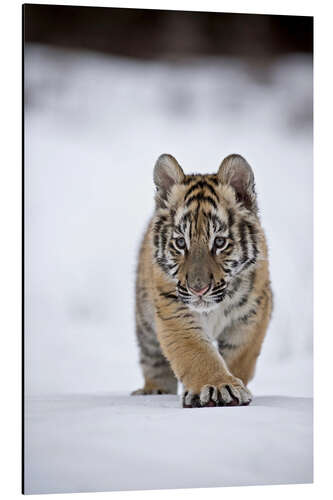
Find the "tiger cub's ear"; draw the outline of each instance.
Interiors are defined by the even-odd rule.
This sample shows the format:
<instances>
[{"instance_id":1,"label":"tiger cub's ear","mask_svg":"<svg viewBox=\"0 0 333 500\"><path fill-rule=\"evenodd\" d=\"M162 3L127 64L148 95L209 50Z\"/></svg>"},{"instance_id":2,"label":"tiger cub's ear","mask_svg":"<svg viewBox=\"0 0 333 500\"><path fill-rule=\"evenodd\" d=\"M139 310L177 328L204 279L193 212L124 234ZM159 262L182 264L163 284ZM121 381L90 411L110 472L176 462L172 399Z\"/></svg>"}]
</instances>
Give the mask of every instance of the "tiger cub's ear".
<instances>
[{"instance_id":1,"label":"tiger cub's ear","mask_svg":"<svg viewBox=\"0 0 333 500\"><path fill-rule=\"evenodd\" d=\"M177 183L181 183L184 179L185 175L182 169L175 158L168 154L161 154L157 160L154 169L154 182L157 188L156 199L157 206L164 207L167 196L171 189L173 185Z\"/></svg>"},{"instance_id":2,"label":"tiger cub's ear","mask_svg":"<svg viewBox=\"0 0 333 500\"><path fill-rule=\"evenodd\" d=\"M218 179L223 184L227 184L233 187L236 193L237 201L241 201L246 208L255 212L257 211L255 184L254 175L252 169L245 159L241 155L233 154L226 157L221 164L218 171Z\"/></svg>"}]
</instances>

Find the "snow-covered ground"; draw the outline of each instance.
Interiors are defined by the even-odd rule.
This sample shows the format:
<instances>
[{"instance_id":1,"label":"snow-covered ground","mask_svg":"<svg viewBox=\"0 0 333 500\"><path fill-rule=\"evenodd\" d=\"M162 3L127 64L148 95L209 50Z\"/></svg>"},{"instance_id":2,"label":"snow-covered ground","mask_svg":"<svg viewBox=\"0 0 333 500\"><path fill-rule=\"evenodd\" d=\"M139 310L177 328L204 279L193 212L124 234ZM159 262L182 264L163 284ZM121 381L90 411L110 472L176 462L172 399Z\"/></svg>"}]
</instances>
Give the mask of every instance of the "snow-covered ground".
<instances>
[{"instance_id":1,"label":"snow-covered ground","mask_svg":"<svg viewBox=\"0 0 333 500\"><path fill-rule=\"evenodd\" d=\"M28 493L69 492L230 486L312 482L312 402L311 398L257 397L250 407L182 409L176 396L131 396L100 394L90 394L37 399L30 401L27 410L27 450L26 467L27 472L26 489Z\"/></svg>"},{"instance_id":2,"label":"snow-covered ground","mask_svg":"<svg viewBox=\"0 0 333 500\"><path fill-rule=\"evenodd\" d=\"M25 457L27 492L78 491L295 482L312 481L312 125L312 60L298 55L277 60L265 69L230 59L208 59L182 65L157 62L142 62L33 46L26 51L25 189L26 193L26 289L25 362L27 413ZM270 248L272 285L275 293L275 309L255 378L250 387L256 398L249 408L182 410L176 397L128 398L129 392L141 385L134 331L134 281L137 250L141 235L153 208L152 170L156 157L164 151L174 155L186 171L215 172L222 158L234 151L246 157L254 169L262 217Z\"/></svg>"}]
</instances>

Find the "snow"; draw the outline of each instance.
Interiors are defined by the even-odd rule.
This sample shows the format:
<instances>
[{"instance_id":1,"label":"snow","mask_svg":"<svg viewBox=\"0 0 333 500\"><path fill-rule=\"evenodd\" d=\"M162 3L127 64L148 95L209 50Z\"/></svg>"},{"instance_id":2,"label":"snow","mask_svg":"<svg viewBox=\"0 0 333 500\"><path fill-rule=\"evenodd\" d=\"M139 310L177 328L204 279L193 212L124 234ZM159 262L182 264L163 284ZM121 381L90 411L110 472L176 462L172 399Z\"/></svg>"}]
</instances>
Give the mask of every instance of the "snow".
<instances>
[{"instance_id":1,"label":"snow","mask_svg":"<svg viewBox=\"0 0 333 500\"><path fill-rule=\"evenodd\" d=\"M49 493L176 488L213 487L223 486L304 483L312 482L312 398L266 397L257 397L249 407L181 409L177 396L130 396L105 394L77 395L29 400L27 411L27 426L29 451L25 466L28 471L26 489L28 493Z\"/></svg>"},{"instance_id":2,"label":"snow","mask_svg":"<svg viewBox=\"0 0 333 500\"><path fill-rule=\"evenodd\" d=\"M204 59L181 65L164 62L141 62L93 54L58 50L35 45L27 48L25 63L26 89L25 143L26 247L25 394L27 399L26 458L26 488L29 492L90 491L113 489L183 487L294 482L312 481L312 189L312 59L298 54L278 59L264 69L232 59ZM268 238L274 299L274 313L250 390L256 395L252 406L245 408L182 410L176 397L128 398L129 392L142 384L134 331L134 283L136 256L142 232L153 210L152 168L156 159L163 151L174 155L186 171L213 172L225 156L235 151L246 157L254 169L263 225Z\"/></svg>"}]
</instances>

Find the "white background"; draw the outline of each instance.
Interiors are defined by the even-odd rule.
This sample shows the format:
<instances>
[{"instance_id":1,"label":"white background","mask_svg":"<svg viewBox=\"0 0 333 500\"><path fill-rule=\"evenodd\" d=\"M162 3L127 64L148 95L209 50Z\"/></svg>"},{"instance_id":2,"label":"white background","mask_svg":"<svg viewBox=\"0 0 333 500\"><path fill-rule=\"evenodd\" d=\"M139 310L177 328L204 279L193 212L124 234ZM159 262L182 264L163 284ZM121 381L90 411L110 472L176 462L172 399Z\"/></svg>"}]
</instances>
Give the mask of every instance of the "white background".
<instances>
[{"instance_id":1,"label":"white background","mask_svg":"<svg viewBox=\"0 0 333 500\"><path fill-rule=\"evenodd\" d=\"M6 197L8 198L2 198L2 200L5 200L6 204L5 203L6 210L3 210L2 213L6 213L11 212L13 215L15 221L15 218L17 221L19 214L15 210L17 209L10 210L9 207L14 205L11 205L12 201L11 198ZM7 327L7 331L8 329L8 325L12 326L13 322L13 318L17 318L17 312L18 311L6 309L11 313L10 319L8 320ZM16 269L13 275L13 269L11 272L10 277L9 284L15 282L15 280L14 276L16 276L16 283L20 282L19 281L19 273L17 273L17 269ZM329 324L327 321L327 324L323 323L318 329L318 333L321 333L321 339L324 333L325 335L325 330L327 333L327 327ZM8 296L15 293L15 291L11 291L14 289L9 285L6 289L6 302L4 299L3 303L7 302L8 304ZM325 255L323 255L323 256L320 260L324 266L325 273L327 272L327 268L326 264L328 261L328 257L326 260L324 259ZM14 141L12 144L11 155L7 157L7 161L8 163L8 158L13 158L13 155L15 155L15 149L17 150L18 149L12 146L16 143ZM324 79L324 77L320 80L320 84L324 86L324 83L328 82L328 75L326 75ZM323 164L326 165L326 164L329 159L329 155L325 155L327 156L322 157ZM14 342L13 349L15 355L15 349L19 349L18 348L19 341ZM326 364L322 361L323 359L321 356L321 361L318 372L320 369L320 367L324 368ZM298 13L296 14L303 13L311 14L311 12L303 12L300 10L295 11L297 12L293 12L293 13ZM8 260L9 259L5 258L1 261L5 263L6 267L8 266ZM13 182L14 192L18 192L16 191L18 190L15 191L15 182L17 182L17 176L14 181L14 178L12 182ZM8 182L10 182L11 178L6 177L6 187L8 186ZM327 197L326 199L323 195L321 199L323 203L324 202L329 198ZM289 12L285 9L279 12L285 14ZM328 185L327 177L325 172L325 184ZM11 378L9 377L8 376L9 370L8 368L7 375L7 380ZM11 379L17 381L17 377L16 379L14 375ZM10 118L7 123L7 127L11 122ZM167 6L170 7L172 6L170 2L169 2ZM255 9L251 9L252 13L253 12L257 11ZM19 159L17 156L17 164L19 163ZM14 236L12 232L12 237L15 238L15 234L14 232ZM133 4L130 5L133 6L138 6L138 3L137 5ZM6 344L8 340L7 336L6 335ZM15 336L15 329L13 329L13 332ZM322 247L323 251L325 250L325 247ZM140 6L144 6L141 2ZM212 5L212 9L216 8L216 5L214 8ZM11 254L13 254L13 250L11 250ZM303 492L307 489L303 488ZM236 10L233 6L233 11ZM326 224L325 228L329 227ZM320 397L319 394L319 390L318 393L318 397ZM319 143L319 139L318 138L318 144L321 144ZM177 7L180 7L179 3ZM193 8L192 4L190 8ZM6 172L7 175L10 172ZM17 197L15 201L18 201ZM186 494L190 494L187 491ZM162 495L164 493L158 493ZM207 3L205 7L207 8ZM263 12L261 8L260 10L262 12ZM13 220L11 219L11 220L13 224ZM319 272L319 277L320 275L320 270ZM276 10L273 12L276 13ZM19 325L16 326L19 328ZM325 350L322 352L325 353ZM318 228L320 227L318 224ZM15 255L19 257L17 254ZM211 491L208 493L212 493ZM240 9L243 10L244 12L244 9ZM147 4L144 5L147 6ZM17 239L17 234L16 237ZM16 263L17 265L17 260ZM327 354L327 349L326 352ZM271 489L270 492L272 491Z\"/></svg>"}]
</instances>

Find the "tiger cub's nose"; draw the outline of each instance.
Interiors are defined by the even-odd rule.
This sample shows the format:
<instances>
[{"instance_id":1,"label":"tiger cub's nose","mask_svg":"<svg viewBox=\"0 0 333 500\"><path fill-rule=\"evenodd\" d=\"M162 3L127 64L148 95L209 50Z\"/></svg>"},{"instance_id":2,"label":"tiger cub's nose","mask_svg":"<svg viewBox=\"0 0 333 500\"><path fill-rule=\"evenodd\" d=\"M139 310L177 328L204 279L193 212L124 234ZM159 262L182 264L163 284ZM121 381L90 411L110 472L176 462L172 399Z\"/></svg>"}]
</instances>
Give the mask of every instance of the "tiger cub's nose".
<instances>
[{"instance_id":1,"label":"tiger cub's nose","mask_svg":"<svg viewBox=\"0 0 333 500\"><path fill-rule=\"evenodd\" d=\"M194 294L198 296L201 296L205 294L208 290L210 286L211 285L207 285L203 288L195 288L189 287L190 291Z\"/></svg>"}]
</instances>

